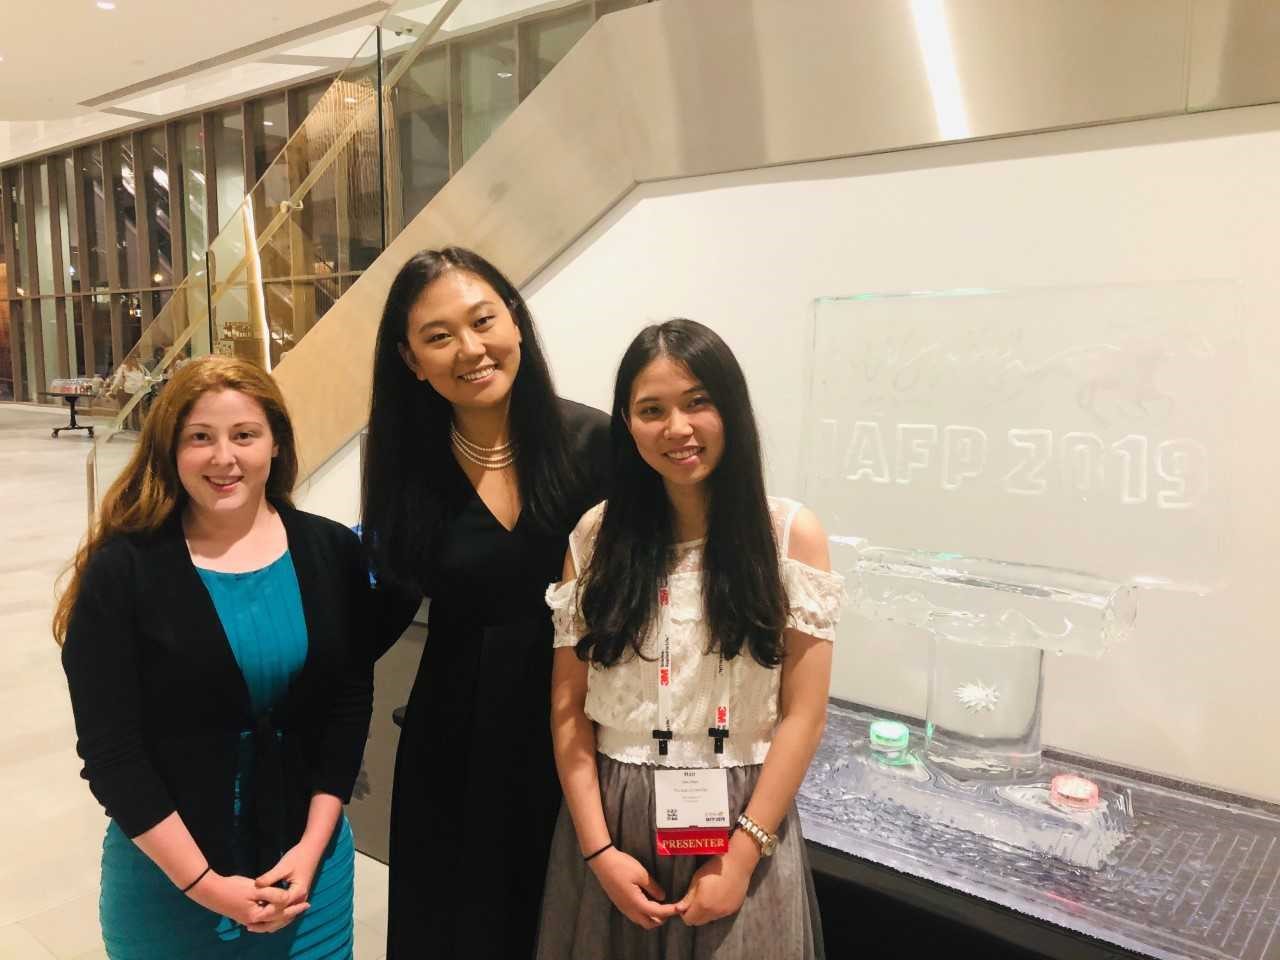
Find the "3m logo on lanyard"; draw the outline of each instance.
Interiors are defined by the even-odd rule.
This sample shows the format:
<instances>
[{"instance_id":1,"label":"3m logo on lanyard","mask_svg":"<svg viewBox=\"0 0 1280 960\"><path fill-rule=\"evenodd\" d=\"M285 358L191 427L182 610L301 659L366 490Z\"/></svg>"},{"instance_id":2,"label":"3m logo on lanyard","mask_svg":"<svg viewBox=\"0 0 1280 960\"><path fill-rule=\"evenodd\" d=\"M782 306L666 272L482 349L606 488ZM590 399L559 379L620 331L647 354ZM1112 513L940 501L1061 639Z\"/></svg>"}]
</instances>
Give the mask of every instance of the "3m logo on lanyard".
<instances>
[{"instance_id":1,"label":"3m logo on lanyard","mask_svg":"<svg viewBox=\"0 0 1280 960\"><path fill-rule=\"evenodd\" d=\"M716 687L720 694L718 703L714 712L714 724L708 728L708 734L714 741L714 752L722 755L724 747L724 740L729 737L729 717L726 664L722 655L717 658L717 680Z\"/></svg>"},{"instance_id":2,"label":"3m logo on lanyard","mask_svg":"<svg viewBox=\"0 0 1280 960\"><path fill-rule=\"evenodd\" d=\"M659 629L661 641L658 663L657 724L651 735L657 740L659 756L668 755L668 743L673 736L670 720L670 699L671 663L669 621L668 612L670 601L669 589L664 580L659 586Z\"/></svg>"}]
</instances>

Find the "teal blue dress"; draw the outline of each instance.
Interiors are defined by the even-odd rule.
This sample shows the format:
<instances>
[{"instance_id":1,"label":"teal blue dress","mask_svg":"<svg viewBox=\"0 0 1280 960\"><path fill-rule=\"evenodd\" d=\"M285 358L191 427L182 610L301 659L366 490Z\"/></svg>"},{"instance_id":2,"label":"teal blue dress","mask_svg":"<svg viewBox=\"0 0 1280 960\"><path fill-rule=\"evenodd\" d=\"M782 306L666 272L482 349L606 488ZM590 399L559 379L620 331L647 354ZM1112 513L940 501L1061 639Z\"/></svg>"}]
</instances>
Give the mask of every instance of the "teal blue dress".
<instances>
[{"instance_id":1,"label":"teal blue dress","mask_svg":"<svg viewBox=\"0 0 1280 960\"><path fill-rule=\"evenodd\" d=\"M252 934L228 918L218 916L186 897L113 821L108 826L103 848L100 917L107 954L113 960L347 960L353 956L353 904L354 848L350 827L343 815L321 861L309 896L310 908L288 926L273 934ZM301 597L292 560L288 552L268 566L248 573L226 573L197 569L209 593L247 686L255 713L269 708L281 699L306 658L308 641ZM242 733L241 763L236 782L235 814L240 815L239 798L252 774L252 730Z\"/></svg>"}]
</instances>

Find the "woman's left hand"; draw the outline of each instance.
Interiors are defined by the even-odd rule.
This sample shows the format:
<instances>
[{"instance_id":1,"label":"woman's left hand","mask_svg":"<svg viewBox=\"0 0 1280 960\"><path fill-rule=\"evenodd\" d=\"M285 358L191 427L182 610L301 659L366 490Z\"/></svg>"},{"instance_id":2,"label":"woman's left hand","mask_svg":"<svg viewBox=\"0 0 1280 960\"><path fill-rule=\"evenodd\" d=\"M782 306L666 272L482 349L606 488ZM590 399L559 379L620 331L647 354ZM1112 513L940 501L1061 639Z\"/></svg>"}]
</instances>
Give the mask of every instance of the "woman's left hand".
<instances>
[{"instance_id":1,"label":"woman's left hand","mask_svg":"<svg viewBox=\"0 0 1280 960\"><path fill-rule=\"evenodd\" d=\"M676 905L677 913L687 926L698 926L735 914L744 902L753 870L758 857L753 841L736 832L728 854L712 857L695 872L685 895ZM740 845L744 838L747 846Z\"/></svg>"},{"instance_id":2,"label":"woman's left hand","mask_svg":"<svg viewBox=\"0 0 1280 960\"><path fill-rule=\"evenodd\" d=\"M260 888L275 886L283 880L289 897L288 906L306 902L324 850L318 849L301 841L285 853L275 866L255 880L255 885ZM247 925L246 930L257 933L271 933L286 926L294 917L282 921Z\"/></svg>"}]
</instances>

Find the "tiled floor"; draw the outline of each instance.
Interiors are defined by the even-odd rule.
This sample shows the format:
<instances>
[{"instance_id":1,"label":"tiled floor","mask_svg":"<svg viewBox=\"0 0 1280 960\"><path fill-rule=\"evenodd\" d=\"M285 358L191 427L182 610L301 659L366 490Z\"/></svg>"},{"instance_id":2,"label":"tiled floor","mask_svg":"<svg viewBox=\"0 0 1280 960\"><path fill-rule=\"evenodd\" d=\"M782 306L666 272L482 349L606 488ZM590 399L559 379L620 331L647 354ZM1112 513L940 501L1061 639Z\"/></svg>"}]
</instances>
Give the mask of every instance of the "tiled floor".
<instances>
[{"instance_id":1,"label":"tiled floor","mask_svg":"<svg viewBox=\"0 0 1280 960\"><path fill-rule=\"evenodd\" d=\"M66 419L64 413L0 405L0 636L3 640L3 667L0 671L0 880L0 960L38 960L104 957L97 918L98 863L105 818L80 777L71 713L64 680L49 629L55 579L84 533L86 516L85 461L92 442L82 435L69 434L53 441L48 430ZM380 960L385 950L387 880L385 866L359 855L356 872L356 960Z\"/></svg>"}]
</instances>

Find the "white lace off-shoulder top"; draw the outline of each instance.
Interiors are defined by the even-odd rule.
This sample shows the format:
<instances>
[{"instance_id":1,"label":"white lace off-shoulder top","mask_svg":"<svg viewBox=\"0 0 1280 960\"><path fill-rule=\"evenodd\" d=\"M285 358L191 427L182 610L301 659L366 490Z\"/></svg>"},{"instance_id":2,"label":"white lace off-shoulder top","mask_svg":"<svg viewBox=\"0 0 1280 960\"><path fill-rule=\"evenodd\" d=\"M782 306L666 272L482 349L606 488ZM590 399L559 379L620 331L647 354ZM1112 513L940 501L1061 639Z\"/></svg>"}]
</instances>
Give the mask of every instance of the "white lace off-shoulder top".
<instances>
[{"instance_id":1,"label":"white lace off-shoulder top","mask_svg":"<svg viewBox=\"0 0 1280 960\"><path fill-rule=\"evenodd\" d=\"M618 761L684 767L738 766L763 763L779 716L780 669L761 666L746 650L724 664L710 648L703 608L701 568L703 540L676 544L668 582L669 597L666 617L656 619L642 645L643 658L630 649L611 668L590 664L585 711L597 727L597 750ZM822 640L832 641L846 595L842 576L807 565L789 556L790 527L801 505L795 501L770 497L769 504L779 550L781 574L788 601L786 626ZM553 616L556 647L574 646L584 633L578 602L578 578L548 587L546 599ZM660 755L652 732L657 725L659 632L663 621L670 646L671 668L668 697L671 737L666 755ZM585 513L570 535L570 548L576 569L581 572L590 561L605 508L604 501ZM727 699L730 734L717 754L707 729L715 725L716 706Z\"/></svg>"}]
</instances>

